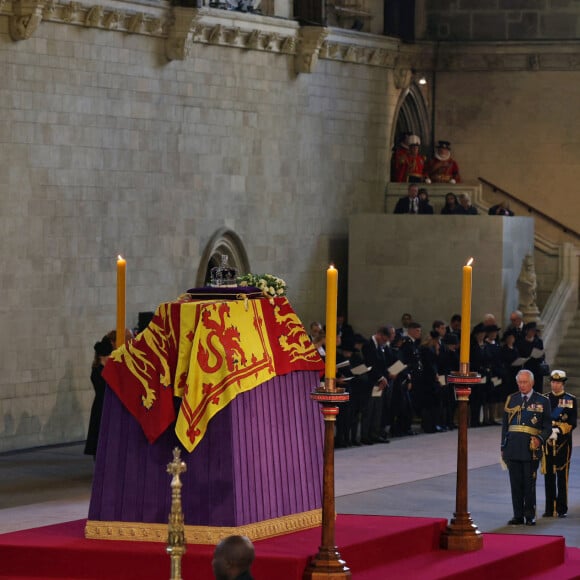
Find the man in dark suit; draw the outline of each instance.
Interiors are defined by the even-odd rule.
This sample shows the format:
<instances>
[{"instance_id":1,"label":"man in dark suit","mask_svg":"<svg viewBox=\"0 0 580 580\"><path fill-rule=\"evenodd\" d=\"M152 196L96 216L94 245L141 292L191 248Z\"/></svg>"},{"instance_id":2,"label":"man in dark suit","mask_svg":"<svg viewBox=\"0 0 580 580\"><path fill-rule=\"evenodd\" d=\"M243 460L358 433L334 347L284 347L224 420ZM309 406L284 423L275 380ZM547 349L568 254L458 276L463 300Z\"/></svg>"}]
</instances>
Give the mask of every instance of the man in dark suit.
<instances>
[{"instance_id":1,"label":"man in dark suit","mask_svg":"<svg viewBox=\"0 0 580 580\"><path fill-rule=\"evenodd\" d=\"M518 310L514 310L510 315L510 323L508 327L514 331L514 336L516 337L516 341L523 337L523 330L524 326L523 313Z\"/></svg>"},{"instance_id":2,"label":"man in dark suit","mask_svg":"<svg viewBox=\"0 0 580 580\"><path fill-rule=\"evenodd\" d=\"M506 462L509 472L514 517L507 523L511 525L520 525L525 524L531 526L535 525L536 503L536 476L542 453L542 447L552 433L551 407L549 399L533 390L534 378L532 371L523 369L516 376L519 391L508 396L504 408L502 428L501 451L502 459Z\"/></svg>"},{"instance_id":3,"label":"man in dark suit","mask_svg":"<svg viewBox=\"0 0 580 580\"><path fill-rule=\"evenodd\" d=\"M415 183L411 183L408 188L408 192L407 196L402 197L398 200L394 210L394 214L426 214L430 213L426 203L418 197L419 186Z\"/></svg>"},{"instance_id":4,"label":"man in dark suit","mask_svg":"<svg viewBox=\"0 0 580 580\"><path fill-rule=\"evenodd\" d=\"M392 354L388 348L388 344L391 332L391 327L380 327L362 349L365 366L372 367L368 374L369 384L372 388L368 404L366 417L363 413L361 424L361 440L362 444L387 443L389 439L380 433L384 402L384 397L386 397L389 384L388 367L394 362Z\"/></svg>"}]
</instances>

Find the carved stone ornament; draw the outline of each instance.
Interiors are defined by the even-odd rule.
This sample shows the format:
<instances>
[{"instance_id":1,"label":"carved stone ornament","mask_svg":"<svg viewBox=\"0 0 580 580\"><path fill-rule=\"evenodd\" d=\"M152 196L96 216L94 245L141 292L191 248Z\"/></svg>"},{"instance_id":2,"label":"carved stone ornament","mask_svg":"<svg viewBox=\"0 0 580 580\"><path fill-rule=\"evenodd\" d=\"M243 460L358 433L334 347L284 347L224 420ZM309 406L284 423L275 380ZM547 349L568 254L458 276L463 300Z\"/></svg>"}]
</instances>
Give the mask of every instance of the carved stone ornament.
<instances>
[{"instance_id":1,"label":"carved stone ornament","mask_svg":"<svg viewBox=\"0 0 580 580\"><path fill-rule=\"evenodd\" d=\"M259 47L260 36L260 32L257 30L253 30L248 36L246 42L246 46L247 48L256 49Z\"/></svg>"},{"instance_id":2,"label":"carved stone ornament","mask_svg":"<svg viewBox=\"0 0 580 580\"><path fill-rule=\"evenodd\" d=\"M393 80L397 89L406 89L410 86L412 78L412 71L407 68L395 68L393 71Z\"/></svg>"},{"instance_id":3,"label":"carved stone ornament","mask_svg":"<svg viewBox=\"0 0 580 580\"><path fill-rule=\"evenodd\" d=\"M10 35L13 40L25 40L30 38L37 29L42 19L44 7L44 0L14 0L12 4L14 14L10 17L9 26Z\"/></svg>"},{"instance_id":4,"label":"carved stone ornament","mask_svg":"<svg viewBox=\"0 0 580 580\"><path fill-rule=\"evenodd\" d=\"M103 14L103 8L100 6L92 6L87 12L85 20L85 26L90 27L96 27L100 25Z\"/></svg>"},{"instance_id":5,"label":"carved stone ornament","mask_svg":"<svg viewBox=\"0 0 580 580\"><path fill-rule=\"evenodd\" d=\"M219 44L221 40L222 34L224 30L224 26L221 24L217 24L211 28L208 34L207 38L209 43L214 44Z\"/></svg>"},{"instance_id":6,"label":"carved stone ornament","mask_svg":"<svg viewBox=\"0 0 580 580\"><path fill-rule=\"evenodd\" d=\"M317 63L320 50L323 43L328 34L328 29L321 27L313 27L305 26L300 29L297 53L295 57L295 65L297 73L312 73Z\"/></svg>"},{"instance_id":7,"label":"carved stone ornament","mask_svg":"<svg viewBox=\"0 0 580 580\"><path fill-rule=\"evenodd\" d=\"M127 30L132 33L136 33L140 32L144 23L144 16L141 12L133 15L128 19Z\"/></svg>"},{"instance_id":8,"label":"carved stone ornament","mask_svg":"<svg viewBox=\"0 0 580 580\"><path fill-rule=\"evenodd\" d=\"M168 33L168 37L166 41L166 55L169 60L184 60L190 53L193 41L193 33L198 17L198 9L186 7L173 6L173 18Z\"/></svg>"},{"instance_id":9,"label":"carved stone ornament","mask_svg":"<svg viewBox=\"0 0 580 580\"><path fill-rule=\"evenodd\" d=\"M539 310L536 302L537 294L537 279L535 269L534 258L532 254L527 254L523 260L521 270L517 282L517 288L519 292L519 302L518 309L522 311L525 322L536 321L539 319Z\"/></svg>"}]
</instances>

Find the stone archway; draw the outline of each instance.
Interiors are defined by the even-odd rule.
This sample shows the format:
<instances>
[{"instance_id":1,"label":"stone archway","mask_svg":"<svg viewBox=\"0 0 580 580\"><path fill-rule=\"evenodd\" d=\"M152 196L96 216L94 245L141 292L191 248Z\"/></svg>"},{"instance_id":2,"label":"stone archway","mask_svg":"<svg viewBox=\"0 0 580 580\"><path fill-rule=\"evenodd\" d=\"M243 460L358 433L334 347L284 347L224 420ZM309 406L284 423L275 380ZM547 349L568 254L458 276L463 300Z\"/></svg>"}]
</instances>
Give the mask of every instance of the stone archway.
<instances>
[{"instance_id":1,"label":"stone archway","mask_svg":"<svg viewBox=\"0 0 580 580\"><path fill-rule=\"evenodd\" d=\"M240 275L250 272L249 262L245 248L242 241L236 233L226 228L221 228L214 233L205 248L200 260L196 282L197 287L205 286L209 284L211 268L220 265L222 255L228 256L228 261L229 265L237 270Z\"/></svg>"},{"instance_id":2,"label":"stone archway","mask_svg":"<svg viewBox=\"0 0 580 580\"><path fill-rule=\"evenodd\" d=\"M414 81L402 94L397 110L395 126L394 143L403 132L410 132L421 137L422 151L431 150L432 140L430 116L425 99L419 86Z\"/></svg>"}]
</instances>

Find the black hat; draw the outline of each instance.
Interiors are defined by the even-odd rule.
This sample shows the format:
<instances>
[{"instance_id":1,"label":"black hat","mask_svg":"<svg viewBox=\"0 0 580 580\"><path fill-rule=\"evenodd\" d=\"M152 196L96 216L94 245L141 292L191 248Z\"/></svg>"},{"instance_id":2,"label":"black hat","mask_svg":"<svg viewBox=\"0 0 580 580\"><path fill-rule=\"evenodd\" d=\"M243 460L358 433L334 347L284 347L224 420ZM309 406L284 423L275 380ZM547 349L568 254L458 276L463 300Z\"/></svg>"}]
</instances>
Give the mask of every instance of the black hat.
<instances>
[{"instance_id":1,"label":"black hat","mask_svg":"<svg viewBox=\"0 0 580 580\"><path fill-rule=\"evenodd\" d=\"M362 335L358 333L355 333L352 340L354 344L365 344L367 339Z\"/></svg>"},{"instance_id":2,"label":"black hat","mask_svg":"<svg viewBox=\"0 0 580 580\"><path fill-rule=\"evenodd\" d=\"M532 321L524 325L522 331L524 335L530 330L536 330L537 328L537 323Z\"/></svg>"},{"instance_id":3,"label":"black hat","mask_svg":"<svg viewBox=\"0 0 580 580\"><path fill-rule=\"evenodd\" d=\"M511 328L507 328L503 334L501 340L504 341L509 336L517 336L517 333L515 329Z\"/></svg>"},{"instance_id":4,"label":"black hat","mask_svg":"<svg viewBox=\"0 0 580 580\"><path fill-rule=\"evenodd\" d=\"M353 352L355 349L355 342L353 338L348 337L346 338L341 339L341 343L340 346L341 350L345 351Z\"/></svg>"},{"instance_id":5,"label":"black hat","mask_svg":"<svg viewBox=\"0 0 580 580\"><path fill-rule=\"evenodd\" d=\"M473 329L472 333L475 334L480 333L484 333L486 332L486 328L483 323L478 323Z\"/></svg>"},{"instance_id":6,"label":"black hat","mask_svg":"<svg viewBox=\"0 0 580 580\"><path fill-rule=\"evenodd\" d=\"M450 150L451 149L450 142L448 141L443 141L439 140L437 144L437 148L441 148Z\"/></svg>"},{"instance_id":7,"label":"black hat","mask_svg":"<svg viewBox=\"0 0 580 580\"><path fill-rule=\"evenodd\" d=\"M486 332L498 332L501 328L499 327L495 324L490 324L492 325L488 325L484 326L485 333Z\"/></svg>"},{"instance_id":8,"label":"black hat","mask_svg":"<svg viewBox=\"0 0 580 580\"><path fill-rule=\"evenodd\" d=\"M94 348L96 356L102 357L107 356L111 354L113 350L113 346L111 341L106 336L100 341L95 343Z\"/></svg>"},{"instance_id":9,"label":"black hat","mask_svg":"<svg viewBox=\"0 0 580 580\"><path fill-rule=\"evenodd\" d=\"M452 345L456 345L459 344L459 340L458 336L454 333L449 333L444 336L443 339L444 344Z\"/></svg>"},{"instance_id":10,"label":"black hat","mask_svg":"<svg viewBox=\"0 0 580 580\"><path fill-rule=\"evenodd\" d=\"M439 332L438 332L435 330L431 330L430 333L431 338L436 339L438 339L440 336Z\"/></svg>"}]
</instances>

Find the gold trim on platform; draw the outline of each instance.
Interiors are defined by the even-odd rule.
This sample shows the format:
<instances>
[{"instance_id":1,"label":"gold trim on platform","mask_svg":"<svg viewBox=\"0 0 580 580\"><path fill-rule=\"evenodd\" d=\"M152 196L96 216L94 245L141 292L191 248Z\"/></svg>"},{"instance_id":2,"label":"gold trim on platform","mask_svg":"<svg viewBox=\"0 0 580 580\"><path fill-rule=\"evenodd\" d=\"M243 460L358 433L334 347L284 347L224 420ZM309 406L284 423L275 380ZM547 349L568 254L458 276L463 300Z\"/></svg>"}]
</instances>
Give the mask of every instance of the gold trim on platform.
<instances>
[{"instance_id":1,"label":"gold trim on platform","mask_svg":"<svg viewBox=\"0 0 580 580\"><path fill-rule=\"evenodd\" d=\"M203 544L214 545L227 536L235 534L244 535L253 540L264 539L301 530L320 526L322 521L322 509L318 509L300 513L235 527L193 526L188 525L184 526L186 544ZM129 541L167 542L168 528L166 524L135 522L113 522L88 520L85 527L85 538L90 539Z\"/></svg>"}]
</instances>

